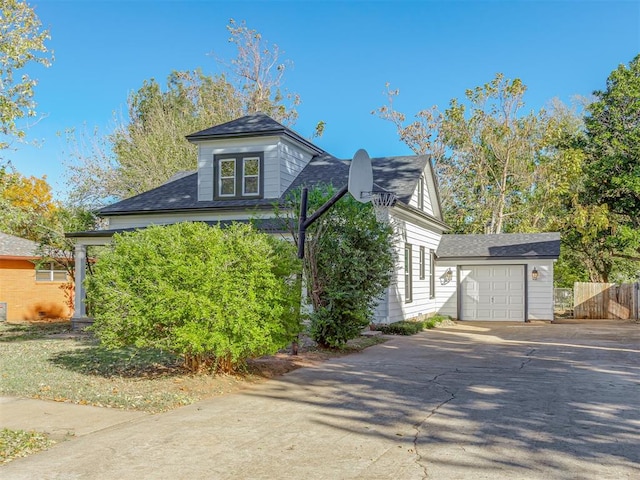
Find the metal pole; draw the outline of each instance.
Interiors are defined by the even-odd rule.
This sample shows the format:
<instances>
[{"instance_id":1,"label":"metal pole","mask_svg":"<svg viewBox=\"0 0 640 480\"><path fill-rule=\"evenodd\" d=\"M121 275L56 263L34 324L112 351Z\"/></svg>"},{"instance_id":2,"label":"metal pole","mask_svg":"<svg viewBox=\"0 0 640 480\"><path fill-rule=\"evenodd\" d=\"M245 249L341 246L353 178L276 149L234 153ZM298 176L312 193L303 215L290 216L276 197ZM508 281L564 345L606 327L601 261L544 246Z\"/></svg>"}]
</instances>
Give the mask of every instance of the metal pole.
<instances>
[{"instance_id":1,"label":"metal pole","mask_svg":"<svg viewBox=\"0 0 640 480\"><path fill-rule=\"evenodd\" d=\"M303 188L302 193L299 220L298 243L298 258L303 259L304 257L304 246L306 235L306 229L343 197L348 191L348 186L346 185L340 190L330 199L317 210L316 210L312 216L307 219L307 205L308 193L307 188Z\"/></svg>"},{"instance_id":2,"label":"metal pole","mask_svg":"<svg viewBox=\"0 0 640 480\"><path fill-rule=\"evenodd\" d=\"M306 224L305 226L307 210L308 194L308 189L304 187L301 194L301 200L299 218L298 241L298 258L303 260L304 256L304 249L306 237Z\"/></svg>"}]
</instances>

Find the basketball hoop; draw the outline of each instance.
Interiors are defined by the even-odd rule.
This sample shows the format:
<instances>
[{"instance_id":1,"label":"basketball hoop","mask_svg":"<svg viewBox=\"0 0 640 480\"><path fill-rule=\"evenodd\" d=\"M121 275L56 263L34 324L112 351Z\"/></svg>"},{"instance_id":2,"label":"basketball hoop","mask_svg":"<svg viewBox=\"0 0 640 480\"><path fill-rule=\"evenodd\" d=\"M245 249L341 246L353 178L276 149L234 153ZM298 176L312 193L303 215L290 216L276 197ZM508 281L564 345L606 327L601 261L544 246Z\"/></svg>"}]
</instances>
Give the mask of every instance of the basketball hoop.
<instances>
[{"instance_id":1,"label":"basketball hoop","mask_svg":"<svg viewBox=\"0 0 640 480\"><path fill-rule=\"evenodd\" d=\"M395 204L396 198L396 194L389 192L371 192L371 201L373 205L375 213L376 219L379 223L384 223L388 224L390 222L389 213L389 209Z\"/></svg>"}]
</instances>

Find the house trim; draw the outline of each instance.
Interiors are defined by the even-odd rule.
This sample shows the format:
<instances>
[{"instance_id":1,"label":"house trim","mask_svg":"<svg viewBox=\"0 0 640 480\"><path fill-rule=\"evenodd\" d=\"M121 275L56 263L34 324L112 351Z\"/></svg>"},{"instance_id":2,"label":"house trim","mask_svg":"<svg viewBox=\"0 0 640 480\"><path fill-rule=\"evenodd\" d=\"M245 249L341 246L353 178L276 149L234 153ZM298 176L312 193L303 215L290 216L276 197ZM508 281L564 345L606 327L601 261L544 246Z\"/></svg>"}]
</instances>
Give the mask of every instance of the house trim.
<instances>
[{"instance_id":1,"label":"house trim","mask_svg":"<svg viewBox=\"0 0 640 480\"><path fill-rule=\"evenodd\" d=\"M444 232L450 230L450 227L445 223L415 208L398 201L397 201L392 210L394 216L400 219L412 221L418 221L420 226L431 227L435 227Z\"/></svg>"},{"instance_id":2,"label":"house trim","mask_svg":"<svg viewBox=\"0 0 640 480\"><path fill-rule=\"evenodd\" d=\"M260 132L228 133L223 135L217 134L209 135L205 134L201 135L195 134L184 137L190 142L195 143L203 141L214 140L240 139L262 137L286 137L298 144L305 147L312 152L318 154L324 154L326 152L305 139L301 136L284 127L281 129L276 129Z\"/></svg>"}]
</instances>

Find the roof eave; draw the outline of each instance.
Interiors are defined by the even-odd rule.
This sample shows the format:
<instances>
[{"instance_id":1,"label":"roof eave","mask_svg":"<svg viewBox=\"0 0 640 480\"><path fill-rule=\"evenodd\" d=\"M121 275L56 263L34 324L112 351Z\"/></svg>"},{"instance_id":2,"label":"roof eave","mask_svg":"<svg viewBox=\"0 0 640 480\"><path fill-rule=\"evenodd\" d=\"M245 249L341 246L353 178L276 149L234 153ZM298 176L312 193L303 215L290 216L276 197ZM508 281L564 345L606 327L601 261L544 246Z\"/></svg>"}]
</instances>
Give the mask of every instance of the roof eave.
<instances>
[{"instance_id":1,"label":"roof eave","mask_svg":"<svg viewBox=\"0 0 640 480\"><path fill-rule=\"evenodd\" d=\"M243 212L257 210L273 210L275 204L276 205L283 208L284 204L283 201L275 198L273 203L266 205L252 205L233 207L218 207L214 206L204 207L185 208L175 209L140 210L134 210L107 212L99 212L98 215L102 217L148 214L163 213L161 214L172 213L195 213L210 212L214 211L219 212Z\"/></svg>"},{"instance_id":2,"label":"roof eave","mask_svg":"<svg viewBox=\"0 0 640 480\"><path fill-rule=\"evenodd\" d=\"M507 256L438 256L436 252L436 260L445 261L453 261L476 260L557 260L560 256L550 255L529 255Z\"/></svg>"},{"instance_id":3,"label":"roof eave","mask_svg":"<svg viewBox=\"0 0 640 480\"><path fill-rule=\"evenodd\" d=\"M3 260L8 260L12 261L17 260L23 260L28 261L39 260L44 257L40 256L18 255L0 255L0 259Z\"/></svg>"},{"instance_id":4,"label":"roof eave","mask_svg":"<svg viewBox=\"0 0 640 480\"><path fill-rule=\"evenodd\" d=\"M243 132L219 134L197 134L187 135L185 138L190 142L225 139L258 137L279 136L285 136L303 145L313 151L319 154L326 153L324 150L304 138L285 128L280 129L275 129L257 132Z\"/></svg>"}]
</instances>

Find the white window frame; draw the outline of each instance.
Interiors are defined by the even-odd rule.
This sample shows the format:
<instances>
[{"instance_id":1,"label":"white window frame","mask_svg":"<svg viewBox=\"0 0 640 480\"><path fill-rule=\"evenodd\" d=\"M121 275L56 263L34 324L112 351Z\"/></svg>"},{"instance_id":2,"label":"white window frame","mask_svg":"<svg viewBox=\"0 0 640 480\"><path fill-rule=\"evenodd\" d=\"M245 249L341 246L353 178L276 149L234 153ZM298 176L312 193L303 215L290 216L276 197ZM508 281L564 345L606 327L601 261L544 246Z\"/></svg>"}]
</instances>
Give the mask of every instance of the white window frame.
<instances>
[{"instance_id":1,"label":"white window frame","mask_svg":"<svg viewBox=\"0 0 640 480\"><path fill-rule=\"evenodd\" d=\"M237 158L223 158L219 160L218 171L218 197L236 197L237 170ZM226 162L233 162L233 176L222 176L222 164ZM233 178L233 193L222 193L222 181Z\"/></svg>"},{"instance_id":2,"label":"white window frame","mask_svg":"<svg viewBox=\"0 0 640 480\"><path fill-rule=\"evenodd\" d=\"M429 295L430 299L435 299L435 251L432 249L430 249L429 260Z\"/></svg>"},{"instance_id":3,"label":"white window frame","mask_svg":"<svg viewBox=\"0 0 640 480\"><path fill-rule=\"evenodd\" d=\"M260 157L255 156L251 157L242 157L242 196L252 196L259 197L261 193L260 190L260 182L261 161ZM245 163L248 161L257 161L258 169L258 173L254 175L245 175ZM246 184L244 180L248 178L257 178L257 192L247 193L245 189Z\"/></svg>"},{"instance_id":4,"label":"white window frame","mask_svg":"<svg viewBox=\"0 0 640 480\"><path fill-rule=\"evenodd\" d=\"M419 248L419 257L420 265L419 276L420 280L424 280L426 277L426 251L425 246L421 245Z\"/></svg>"},{"instance_id":5,"label":"white window frame","mask_svg":"<svg viewBox=\"0 0 640 480\"><path fill-rule=\"evenodd\" d=\"M425 188L424 181L424 177L422 174L419 179L418 186L418 197L417 201L419 210L424 210L425 203L424 192Z\"/></svg>"},{"instance_id":6,"label":"white window frame","mask_svg":"<svg viewBox=\"0 0 640 480\"><path fill-rule=\"evenodd\" d=\"M412 245L409 243L405 243L404 256L404 262L405 270L404 274L405 286L405 303L411 303L413 300L413 282L412 276L413 272L412 259Z\"/></svg>"}]
</instances>

